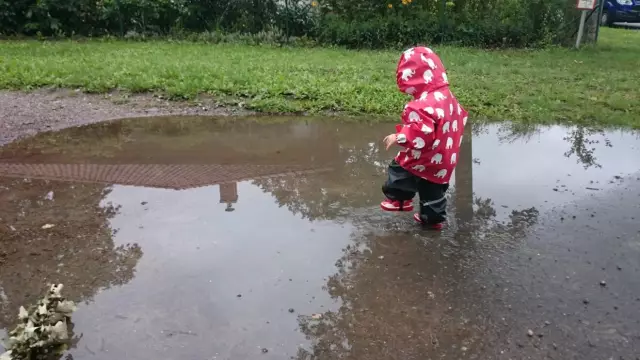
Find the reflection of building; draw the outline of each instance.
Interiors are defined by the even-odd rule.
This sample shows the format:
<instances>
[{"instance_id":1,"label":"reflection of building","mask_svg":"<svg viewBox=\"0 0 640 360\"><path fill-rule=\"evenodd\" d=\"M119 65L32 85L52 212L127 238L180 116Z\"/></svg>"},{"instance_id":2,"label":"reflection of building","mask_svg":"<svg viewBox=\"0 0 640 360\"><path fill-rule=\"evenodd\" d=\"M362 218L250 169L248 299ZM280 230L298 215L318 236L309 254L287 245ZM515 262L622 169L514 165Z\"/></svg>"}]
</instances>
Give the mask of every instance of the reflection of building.
<instances>
[{"instance_id":1,"label":"reflection of building","mask_svg":"<svg viewBox=\"0 0 640 360\"><path fill-rule=\"evenodd\" d=\"M237 203L238 197L237 182L232 183L220 184L220 203Z\"/></svg>"},{"instance_id":2,"label":"reflection of building","mask_svg":"<svg viewBox=\"0 0 640 360\"><path fill-rule=\"evenodd\" d=\"M238 196L237 181L232 183L219 184L220 199L220 203L226 203L227 205L226 211L233 211L234 209L231 204L238 202Z\"/></svg>"},{"instance_id":3,"label":"reflection of building","mask_svg":"<svg viewBox=\"0 0 640 360\"><path fill-rule=\"evenodd\" d=\"M226 191L221 188L221 198L230 199L235 202L238 196L235 183L239 181L313 173L330 170L328 168L314 169L291 165L253 165L183 164L117 164L113 165L95 164L24 164L0 163L0 176L23 178L24 177L39 179L81 182L115 184L163 188L167 188L179 190L219 184L230 184Z\"/></svg>"}]
</instances>

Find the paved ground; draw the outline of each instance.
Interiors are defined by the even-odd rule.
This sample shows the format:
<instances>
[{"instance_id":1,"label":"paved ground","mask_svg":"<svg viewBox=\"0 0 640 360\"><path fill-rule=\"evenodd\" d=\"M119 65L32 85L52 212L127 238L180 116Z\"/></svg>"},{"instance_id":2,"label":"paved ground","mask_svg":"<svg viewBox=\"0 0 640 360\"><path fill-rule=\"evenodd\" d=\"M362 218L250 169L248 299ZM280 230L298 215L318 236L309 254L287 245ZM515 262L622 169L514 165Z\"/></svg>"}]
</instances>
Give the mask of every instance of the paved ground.
<instances>
[{"instance_id":1,"label":"paved ground","mask_svg":"<svg viewBox=\"0 0 640 360\"><path fill-rule=\"evenodd\" d=\"M388 125L364 126L327 120L289 122L282 118L230 122L225 119L167 118L104 123L39 135L0 148L0 170L0 295L0 329L13 326L18 307L35 300L48 282L64 282L67 295L81 304L73 319L75 339L70 354L77 359L568 359L637 359L640 352L640 224L640 156L638 134L555 127L514 133L508 126L476 126L465 142L450 201L450 227L441 233L424 232L411 223L410 214L386 214L378 211L379 189L390 154L379 150L379 140L389 129ZM65 164L70 170L79 167L129 166L133 169L167 168L193 172L212 185L178 190L161 187L164 171L151 172L154 187L131 175L123 181L104 172L41 172L36 180L28 171L52 167L47 164ZM292 174L276 171L297 166L321 171ZM18 167L23 173L9 172Z\"/></svg>"}]
</instances>

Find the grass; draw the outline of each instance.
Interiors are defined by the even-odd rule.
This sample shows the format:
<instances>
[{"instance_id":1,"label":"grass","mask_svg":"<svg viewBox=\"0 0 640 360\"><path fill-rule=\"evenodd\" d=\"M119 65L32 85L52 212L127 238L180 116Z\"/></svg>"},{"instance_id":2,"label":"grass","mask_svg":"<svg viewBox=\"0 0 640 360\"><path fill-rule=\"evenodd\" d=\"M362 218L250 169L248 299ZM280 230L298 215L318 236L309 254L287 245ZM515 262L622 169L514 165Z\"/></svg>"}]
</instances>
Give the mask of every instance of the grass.
<instances>
[{"instance_id":1,"label":"grass","mask_svg":"<svg viewBox=\"0 0 640 360\"><path fill-rule=\"evenodd\" d=\"M342 49L257 47L224 44L216 45L188 43L101 41L80 42L0 41L0 89L33 89L41 87L81 88L89 92L105 92L116 89L134 92L161 92L177 98L191 98L204 93L225 98L240 99L255 110L279 112L306 111L314 113L328 110L354 114L397 116L406 98L395 89L395 67L400 51L351 51ZM608 125L640 128L640 31L602 28L599 45L579 50L553 48L542 50L507 50L491 51L454 47L436 47L447 67L453 90L476 117L491 120L511 120L524 123L578 123L592 125Z\"/></svg>"}]
</instances>

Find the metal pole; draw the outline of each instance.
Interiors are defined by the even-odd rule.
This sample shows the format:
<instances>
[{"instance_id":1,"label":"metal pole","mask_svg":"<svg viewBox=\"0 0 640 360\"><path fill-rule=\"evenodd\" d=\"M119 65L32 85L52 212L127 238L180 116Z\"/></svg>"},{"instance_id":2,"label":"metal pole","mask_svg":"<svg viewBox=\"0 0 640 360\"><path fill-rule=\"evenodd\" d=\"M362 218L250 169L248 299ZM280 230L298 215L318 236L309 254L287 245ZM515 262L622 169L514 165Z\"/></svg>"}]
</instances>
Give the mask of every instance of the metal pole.
<instances>
[{"instance_id":1,"label":"metal pole","mask_svg":"<svg viewBox=\"0 0 640 360\"><path fill-rule=\"evenodd\" d=\"M602 16L604 9L604 5L606 0L600 0L600 3L598 7L598 15L596 28L595 41L597 43L599 35L600 25L601 27Z\"/></svg>"},{"instance_id":2,"label":"metal pole","mask_svg":"<svg viewBox=\"0 0 640 360\"><path fill-rule=\"evenodd\" d=\"M581 42L584 30L584 28L587 12L584 10L582 10L579 27L577 36L576 41L576 49L579 49Z\"/></svg>"},{"instance_id":3,"label":"metal pole","mask_svg":"<svg viewBox=\"0 0 640 360\"><path fill-rule=\"evenodd\" d=\"M285 40L288 45L289 41L289 36L290 38L289 29L289 20L290 16L289 7L289 1L287 0L285 0L286 15L285 20Z\"/></svg>"},{"instance_id":4,"label":"metal pole","mask_svg":"<svg viewBox=\"0 0 640 360\"><path fill-rule=\"evenodd\" d=\"M116 0L116 5L118 9L119 24L120 30L120 36L121 38L124 37L124 31L123 18L122 13L121 4L120 0Z\"/></svg>"},{"instance_id":5,"label":"metal pole","mask_svg":"<svg viewBox=\"0 0 640 360\"><path fill-rule=\"evenodd\" d=\"M445 25L446 17L445 13L446 9L446 4L447 0L442 0L440 3L440 17L439 21L440 23L441 41L445 43Z\"/></svg>"}]
</instances>

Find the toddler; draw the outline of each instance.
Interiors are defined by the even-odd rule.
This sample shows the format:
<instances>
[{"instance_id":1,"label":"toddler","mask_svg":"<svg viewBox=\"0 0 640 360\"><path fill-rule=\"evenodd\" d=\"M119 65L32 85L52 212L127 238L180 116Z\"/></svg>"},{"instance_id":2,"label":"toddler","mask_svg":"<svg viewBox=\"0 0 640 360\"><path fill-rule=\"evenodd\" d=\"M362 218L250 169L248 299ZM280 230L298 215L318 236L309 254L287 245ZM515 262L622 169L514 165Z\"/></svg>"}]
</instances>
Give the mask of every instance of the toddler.
<instances>
[{"instance_id":1,"label":"toddler","mask_svg":"<svg viewBox=\"0 0 640 360\"><path fill-rule=\"evenodd\" d=\"M381 203L381 208L386 211L413 211L412 199L418 192L420 200L420 211L414 215L414 219L421 224L434 229L441 229L446 221L446 194L451 176L456 166L468 114L461 106L449 88L449 84L445 69L439 57L428 47L415 47L405 51L399 61L396 72L397 84L400 91L413 96L413 100L406 105L401 117L402 125L396 125L396 133L388 135L384 140L387 149L396 144L404 148L388 166L388 178L382 189L387 199Z\"/></svg>"}]
</instances>

